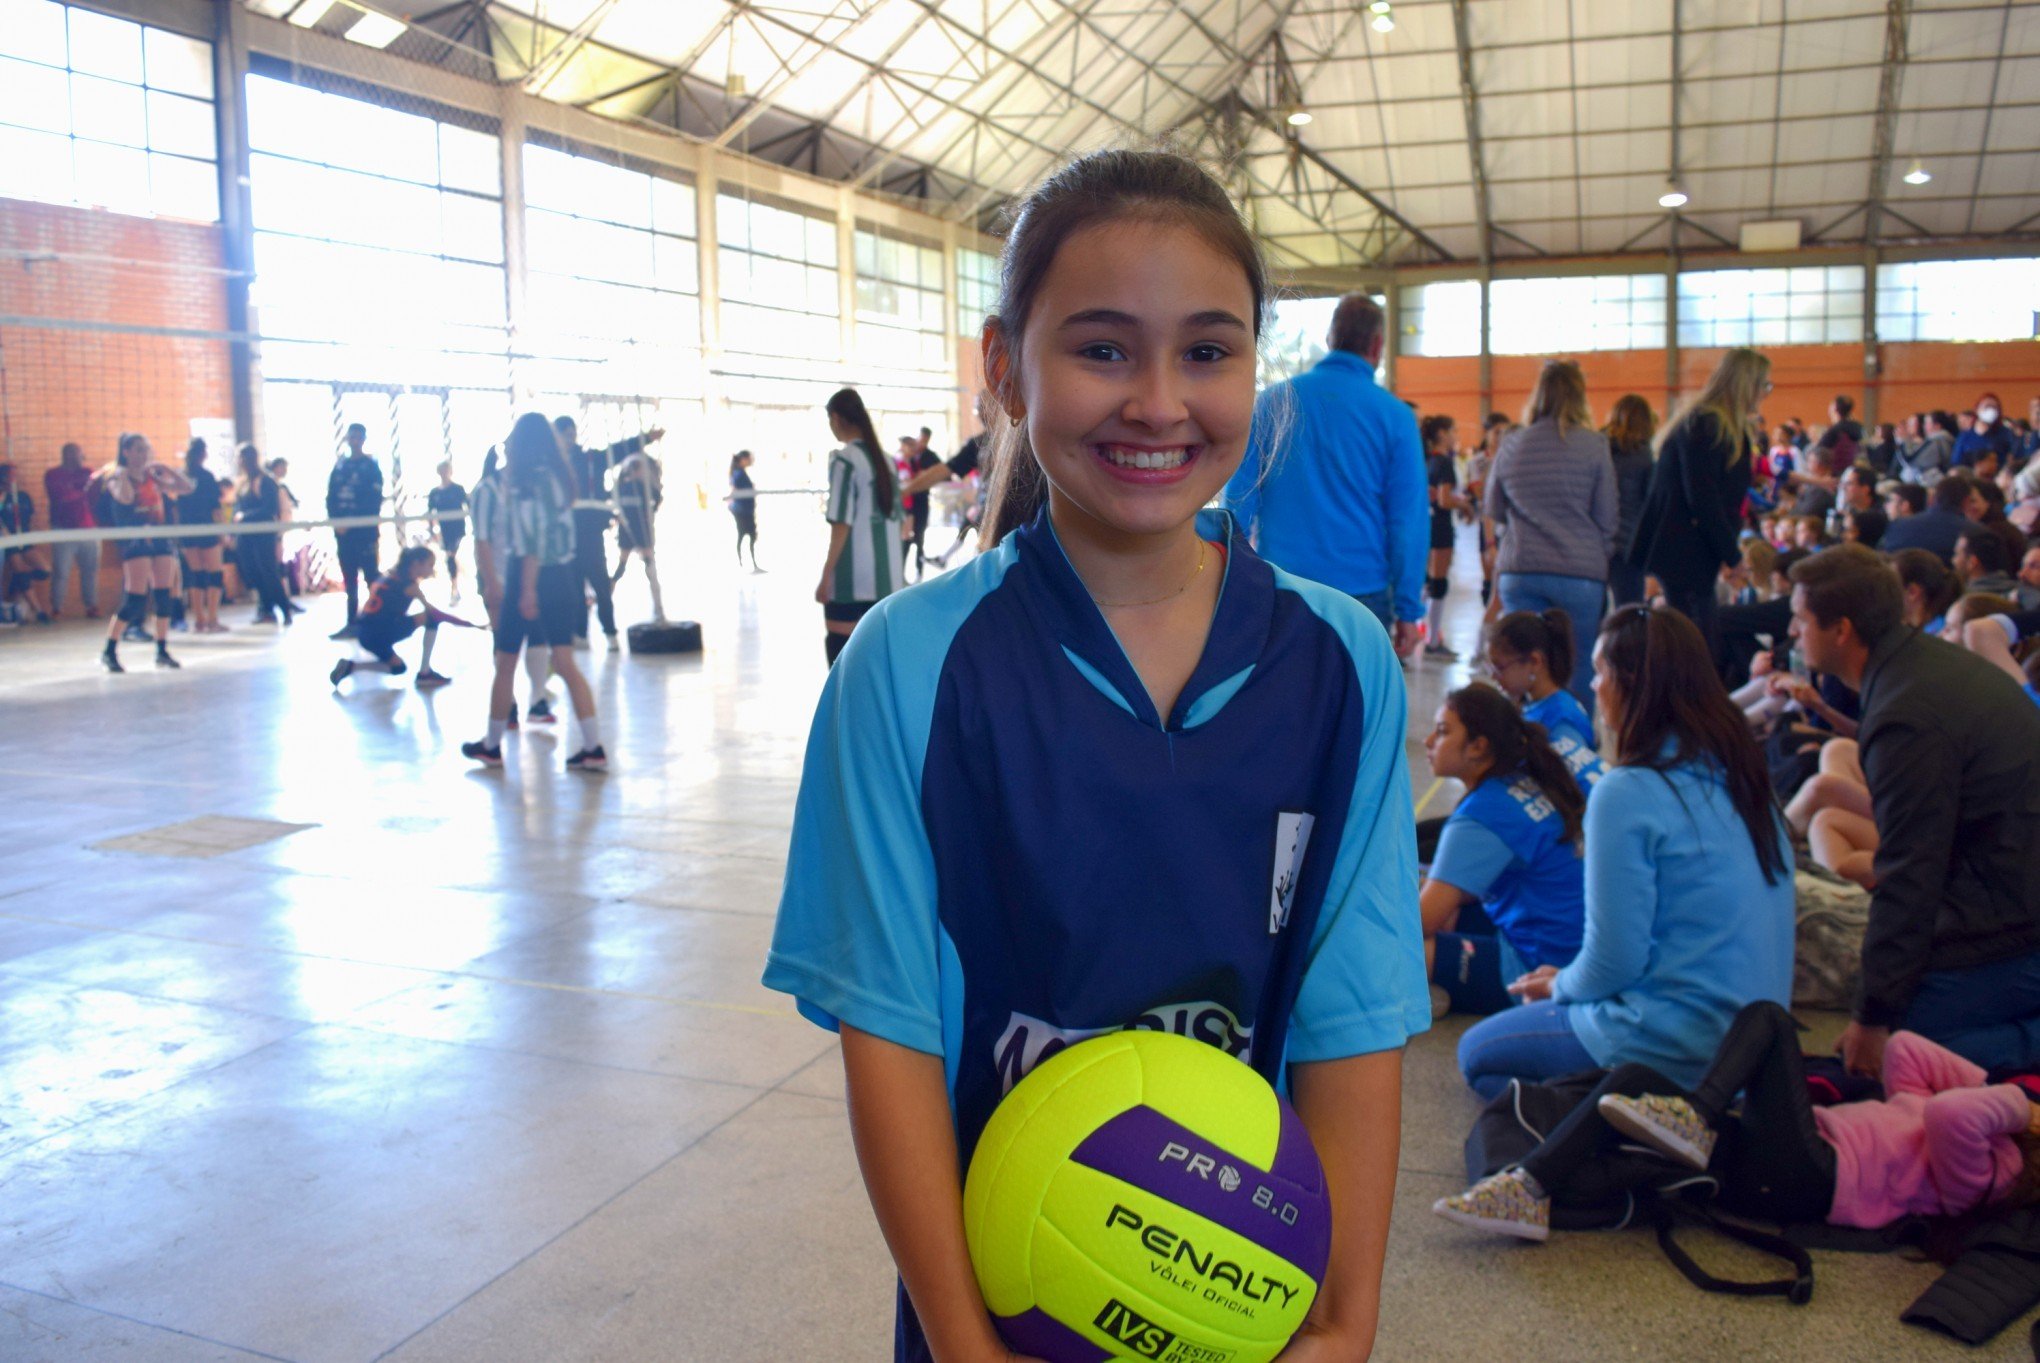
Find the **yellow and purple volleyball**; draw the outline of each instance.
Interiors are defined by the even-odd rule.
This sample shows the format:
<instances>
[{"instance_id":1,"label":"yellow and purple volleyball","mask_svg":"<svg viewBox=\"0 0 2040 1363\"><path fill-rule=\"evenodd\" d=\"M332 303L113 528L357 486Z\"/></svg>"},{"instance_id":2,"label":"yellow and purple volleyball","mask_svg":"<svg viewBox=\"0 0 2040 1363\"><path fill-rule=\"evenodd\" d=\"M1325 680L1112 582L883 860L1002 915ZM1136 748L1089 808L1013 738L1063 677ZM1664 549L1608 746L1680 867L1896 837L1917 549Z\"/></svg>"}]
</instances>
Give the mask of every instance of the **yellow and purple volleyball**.
<instances>
[{"instance_id":1,"label":"yellow and purple volleyball","mask_svg":"<svg viewBox=\"0 0 2040 1363\"><path fill-rule=\"evenodd\" d=\"M1322 1166L1298 1116L1253 1069L1213 1047L1172 1034L1130 1031L1086 1040L1051 1058L1018 1084L993 1113L972 1156L963 1197L968 1247L981 1291L1008 1346L1049 1363L1099 1363L1111 1359L1144 1359L1172 1363L1265 1363L1277 1356L1306 1318L1328 1259L1331 1217Z\"/></svg>"}]
</instances>

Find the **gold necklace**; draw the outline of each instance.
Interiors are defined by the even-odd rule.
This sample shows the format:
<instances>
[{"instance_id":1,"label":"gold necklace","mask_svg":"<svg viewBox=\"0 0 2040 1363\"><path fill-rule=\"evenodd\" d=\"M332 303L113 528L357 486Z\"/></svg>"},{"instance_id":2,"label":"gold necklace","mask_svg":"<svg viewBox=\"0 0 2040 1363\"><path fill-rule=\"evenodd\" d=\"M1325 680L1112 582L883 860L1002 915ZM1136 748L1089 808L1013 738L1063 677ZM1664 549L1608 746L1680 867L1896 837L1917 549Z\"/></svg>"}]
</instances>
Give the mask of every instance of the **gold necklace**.
<instances>
[{"instance_id":1,"label":"gold necklace","mask_svg":"<svg viewBox=\"0 0 2040 1363\"><path fill-rule=\"evenodd\" d=\"M1205 565L1209 544L1200 539L1200 553L1196 567L1178 588L1161 596L1145 600L1125 602L1108 602L1092 594L1094 603L1102 608L1117 609L1141 607L1171 600L1185 593L1196 579Z\"/></svg>"}]
</instances>

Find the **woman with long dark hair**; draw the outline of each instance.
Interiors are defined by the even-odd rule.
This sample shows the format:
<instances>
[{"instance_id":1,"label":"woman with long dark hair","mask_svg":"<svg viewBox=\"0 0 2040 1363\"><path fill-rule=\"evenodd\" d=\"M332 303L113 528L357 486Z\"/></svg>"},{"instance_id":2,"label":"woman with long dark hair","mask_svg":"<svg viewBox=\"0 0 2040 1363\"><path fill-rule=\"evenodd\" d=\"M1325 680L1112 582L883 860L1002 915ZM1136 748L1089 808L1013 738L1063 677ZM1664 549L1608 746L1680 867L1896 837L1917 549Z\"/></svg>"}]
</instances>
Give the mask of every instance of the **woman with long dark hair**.
<instances>
[{"instance_id":1,"label":"woman with long dark hair","mask_svg":"<svg viewBox=\"0 0 2040 1363\"><path fill-rule=\"evenodd\" d=\"M844 444L830 455L826 516L831 528L830 545L814 599L825 608L825 653L831 667L862 615L902 585L903 556L900 532L901 506L893 467L881 450L871 418L859 393L846 387L831 395L825 407L832 435Z\"/></svg>"},{"instance_id":2,"label":"woman with long dark hair","mask_svg":"<svg viewBox=\"0 0 2040 1363\"><path fill-rule=\"evenodd\" d=\"M494 618L495 667L487 737L463 745L463 755L493 767L502 764L501 738L510 725L518 651L527 648L549 650L553 670L567 686L581 732L581 747L567 761L568 770L605 770L607 765L592 690L575 660L572 643L585 611L575 572L574 478L551 422L536 412L521 415L505 443L501 519L505 529L502 603Z\"/></svg>"},{"instance_id":3,"label":"woman with long dark hair","mask_svg":"<svg viewBox=\"0 0 2040 1363\"><path fill-rule=\"evenodd\" d=\"M167 651L167 637L178 571L176 553L169 539L145 535L116 540L122 567L124 594L122 606L109 621L101 661L109 672L125 671L117 655L117 642L126 626L140 627L145 618L154 617L155 664L173 670L181 666ZM165 525L174 513L174 500L192 491L190 480L172 466L154 461L152 444L140 433L123 433L118 439L116 460L95 476L92 486L95 499L117 528L147 528Z\"/></svg>"},{"instance_id":4,"label":"woman with long dark hair","mask_svg":"<svg viewBox=\"0 0 2040 1363\"><path fill-rule=\"evenodd\" d=\"M736 550L738 566L742 566L746 539L750 543L751 569L754 574L763 572L756 559L756 492L755 485L748 471L754 461L752 451L740 450L731 458L728 476L730 491L726 500L736 525Z\"/></svg>"},{"instance_id":5,"label":"woman with long dark hair","mask_svg":"<svg viewBox=\"0 0 2040 1363\"><path fill-rule=\"evenodd\" d=\"M221 633L229 629L218 620L218 610L224 586L222 537L213 535L179 540L185 568L185 581L191 608L194 633ZM176 520L179 525L205 525L215 523L223 499L220 481L205 467L208 452L205 440L193 437L184 453L186 474L192 490L176 498Z\"/></svg>"},{"instance_id":6,"label":"woman with long dark hair","mask_svg":"<svg viewBox=\"0 0 2040 1363\"><path fill-rule=\"evenodd\" d=\"M301 610L292 604L283 588L278 554L279 538L276 532L242 533L236 536L235 561L243 581L257 593L257 608L253 623L286 624ZM237 448L241 475L237 482L234 516L237 523L277 523L283 520L280 485L265 470L256 446L245 442Z\"/></svg>"},{"instance_id":7,"label":"woman with long dark hair","mask_svg":"<svg viewBox=\"0 0 2040 1363\"><path fill-rule=\"evenodd\" d=\"M1651 477L1653 458L1651 443L1658 422L1647 400L1633 392L1617 399L1603 433L1607 439L1614 468L1618 500L1618 529L1609 567L1609 586L1613 607L1637 603L1644 598L1645 573L1629 561Z\"/></svg>"},{"instance_id":8,"label":"woman with long dark hair","mask_svg":"<svg viewBox=\"0 0 2040 1363\"><path fill-rule=\"evenodd\" d=\"M1534 969L1509 987L1529 1005L1483 1021L1465 1033L1458 1051L1462 1073L1483 1098L1501 1092L1511 1078L1538 1081L1581 1070L1639 1061L1689 1087L1697 1084L1736 1014L1755 1000L1789 1005L1794 945L1794 889L1787 831L1773 799L1766 766L1745 719L1721 686L1696 625L1676 612L1629 606L1607 619L1595 650L1594 692L1617 751L1614 764L1587 801L1586 931L1579 955L1564 970Z\"/></svg>"},{"instance_id":9,"label":"woman with long dark hair","mask_svg":"<svg viewBox=\"0 0 2040 1363\"><path fill-rule=\"evenodd\" d=\"M1457 1012L1496 1013L1511 1005L1505 986L1535 967L1564 967L1579 951L1584 915L1581 834L1586 798L1571 766L1551 745L1543 726L1527 720L1507 696L1488 685L1473 685L1448 694L1424 746L1435 777L1459 779L1468 788L1444 824L1420 899L1430 976Z\"/></svg>"}]
</instances>

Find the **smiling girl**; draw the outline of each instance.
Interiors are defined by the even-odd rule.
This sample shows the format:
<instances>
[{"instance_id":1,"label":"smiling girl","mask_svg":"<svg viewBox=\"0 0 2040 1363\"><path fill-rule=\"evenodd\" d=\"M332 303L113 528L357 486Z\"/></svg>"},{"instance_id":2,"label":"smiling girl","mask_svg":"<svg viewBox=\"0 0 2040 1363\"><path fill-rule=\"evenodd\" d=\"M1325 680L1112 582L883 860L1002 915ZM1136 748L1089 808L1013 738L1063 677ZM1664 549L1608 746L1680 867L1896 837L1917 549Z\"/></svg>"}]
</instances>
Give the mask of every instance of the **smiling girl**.
<instances>
[{"instance_id":1,"label":"smiling girl","mask_svg":"<svg viewBox=\"0 0 2040 1363\"><path fill-rule=\"evenodd\" d=\"M1161 153L1103 152L1075 161L1032 194L1014 225L982 342L1001 477L988 514L987 551L959 570L881 601L858 625L823 691L807 754L767 984L796 996L804 1014L842 1033L852 1130L868 1192L902 1279L898 1359L1001 1363L1010 1358L972 1278L961 1217L961 1176L985 1122L1006 1091L1041 1060L1085 1036L1130 1027L1176 1030L1222 1048L1288 1089L1326 1164L1334 1205L1333 1258L1311 1320L1283 1356L1286 1363L1365 1358L1374 1335L1398 1141L1401 1046L1427 1023L1401 675L1384 630L1344 594L1286 575L1257 558L1226 515L1201 511L1240 463L1253 419L1255 350L1269 289L1256 247L1220 186L1191 161Z\"/></svg>"}]
</instances>

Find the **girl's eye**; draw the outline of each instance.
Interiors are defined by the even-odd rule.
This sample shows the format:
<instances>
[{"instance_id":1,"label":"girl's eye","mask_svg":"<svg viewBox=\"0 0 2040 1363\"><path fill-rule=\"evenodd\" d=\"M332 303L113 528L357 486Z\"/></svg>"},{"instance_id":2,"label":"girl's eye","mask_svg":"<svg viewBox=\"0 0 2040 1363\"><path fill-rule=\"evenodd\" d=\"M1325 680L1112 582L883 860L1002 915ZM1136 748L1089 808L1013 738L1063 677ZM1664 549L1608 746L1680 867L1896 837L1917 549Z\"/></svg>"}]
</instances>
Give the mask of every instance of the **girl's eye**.
<instances>
[{"instance_id":1,"label":"girl's eye","mask_svg":"<svg viewBox=\"0 0 2040 1363\"><path fill-rule=\"evenodd\" d=\"M1077 353L1081 358L1103 362L1109 362L1125 358L1124 352L1117 345L1107 342L1094 342L1081 347Z\"/></svg>"},{"instance_id":2,"label":"girl's eye","mask_svg":"<svg viewBox=\"0 0 2040 1363\"><path fill-rule=\"evenodd\" d=\"M1188 353L1188 358L1197 363L1214 363L1227 358L1230 352L1223 347L1214 343L1202 343L1192 347Z\"/></svg>"}]
</instances>

